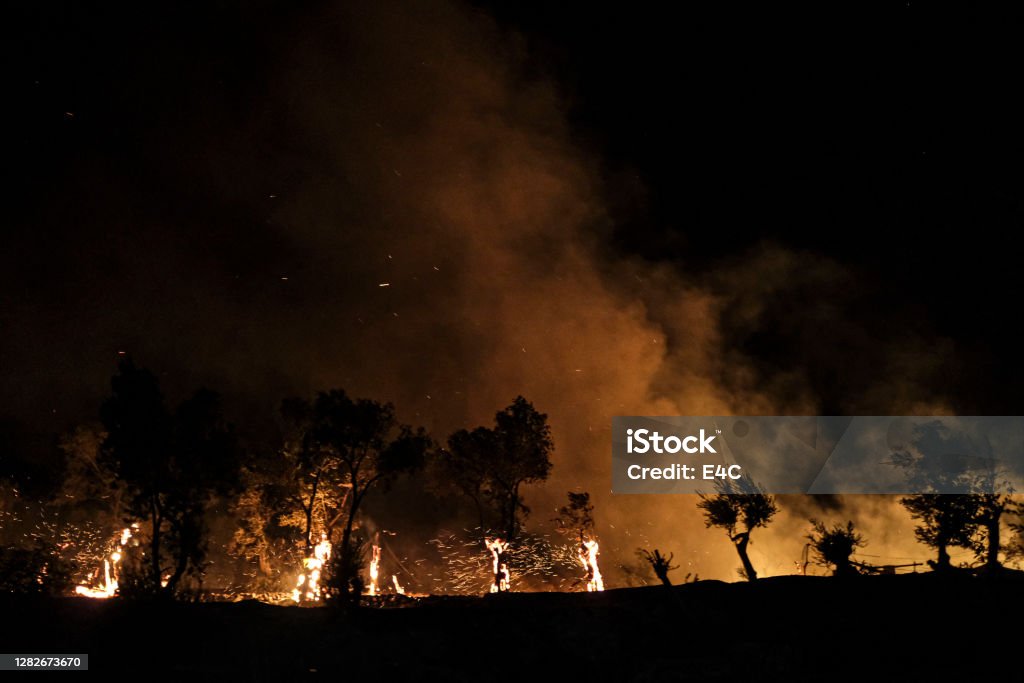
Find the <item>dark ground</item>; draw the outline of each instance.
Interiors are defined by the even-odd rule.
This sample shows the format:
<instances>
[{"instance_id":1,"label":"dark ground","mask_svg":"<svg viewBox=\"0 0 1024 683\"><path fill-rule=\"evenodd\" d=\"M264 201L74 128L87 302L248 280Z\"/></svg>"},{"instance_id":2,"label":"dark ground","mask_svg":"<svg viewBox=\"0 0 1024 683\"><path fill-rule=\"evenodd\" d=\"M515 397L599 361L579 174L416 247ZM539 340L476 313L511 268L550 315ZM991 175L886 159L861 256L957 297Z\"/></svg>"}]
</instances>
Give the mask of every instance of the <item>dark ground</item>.
<instances>
[{"instance_id":1,"label":"dark ground","mask_svg":"<svg viewBox=\"0 0 1024 683\"><path fill-rule=\"evenodd\" d=\"M347 680L529 681L595 675L594 680L947 680L979 680L996 673L1019 680L1017 606L1024 604L1024 581L1012 577L991 579L923 574L838 580L810 577L775 577L750 585L707 581L667 590L661 587L613 590L600 594L511 594L481 598L426 598L403 609L364 609L350 616L328 610L270 606L255 602L144 606L117 601L4 599L0 604L4 625L1 652L89 653L91 671L108 679L285 681L306 675Z\"/></svg>"}]
</instances>

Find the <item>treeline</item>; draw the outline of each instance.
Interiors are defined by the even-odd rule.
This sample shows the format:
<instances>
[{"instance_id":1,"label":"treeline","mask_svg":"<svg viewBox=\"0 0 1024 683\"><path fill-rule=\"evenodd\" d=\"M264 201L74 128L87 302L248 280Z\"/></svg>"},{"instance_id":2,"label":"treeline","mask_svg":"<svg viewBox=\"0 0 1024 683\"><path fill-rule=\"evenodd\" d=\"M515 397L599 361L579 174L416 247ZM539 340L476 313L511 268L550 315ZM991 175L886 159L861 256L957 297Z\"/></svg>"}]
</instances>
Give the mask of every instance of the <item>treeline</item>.
<instances>
[{"instance_id":1,"label":"treeline","mask_svg":"<svg viewBox=\"0 0 1024 683\"><path fill-rule=\"evenodd\" d=\"M546 416L521 396L495 415L494 425L455 432L439 443L423 429L400 423L391 404L351 397L340 388L288 399L281 402L282 442L275 447L247 449L234 427L225 420L220 396L203 388L176 407L168 406L155 375L125 357L111 381L111 393L99 409L99 422L84 424L60 441L65 460L59 481L40 512L65 521L40 534L38 527L0 545L0 586L19 591L68 592L74 575L109 560L109 540L125 529L117 547L117 590L121 596L187 598L197 595L207 568L212 508L227 509L238 523L229 547L231 554L254 567L253 591L283 592L320 542L327 539L333 548L324 571L323 598L344 603L354 601L362 591L369 538L357 532L367 495L387 492L399 476L415 474L436 497L457 496L471 504L480 536L492 534L514 543L529 512L523 498L524 486L546 479L551 469L552 438ZM17 493L17 483L9 480L7 488Z\"/></svg>"},{"instance_id":2,"label":"treeline","mask_svg":"<svg viewBox=\"0 0 1024 683\"><path fill-rule=\"evenodd\" d=\"M916 540L936 551L936 558L926 562L934 572L949 573L963 569L991 574L1004 570L1003 562L1024 556L1020 535L1024 533L1024 501L1017 500L1012 494L988 492L952 494L925 493L901 497L900 503L917 523L914 529ZM722 529L734 546L741 562L738 574L743 579L754 581L759 577L747 552L752 532L770 525L779 510L778 500L750 479L719 481L716 494L700 494L697 506L703 514L706 527ZM815 563L840 577L893 571L893 566L874 566L853 560L854 552L867 544L864 536L857 531L852 520L829 524L810 518L806 549L812 553ZM673 555L664 556L659 550L638 549L638 555L648 564L663 584L670 585L669 572L679 567L671 566ZM950 552L954 547L972 552L975 561L962 566L953 566ZM970 483L976 487L992 489L996 482L990 472ZM1012 519L1008 526L1015 536L1011 542L1005 544L1000 531L1007 517ZM805 562L800 568L801 574L807 570Z\"/></svg>"},{"instance_id":3,"label":"treeline","mask_svg":"<svg viewBox=\"0 0 1024 683\"><path fill-rule=\"evenodd\" d=\"M587 493L572 493L554 521L556 529L579 545L559 548L523 532L529 510L524 501L524 489L549 477L554 446L547 417L520 395L496 414L491 425L455 431L442 439L400 421L392 404L352 397L340 388L283 400L280 405L280 442L253 449L227 420L217 393L202 388L178 405L169 406L153 373L123 357L96 420L82 425L61 439L62 467L48 496L36 501L31 521L17 475L0 478L0 591L67 593L88 573L109 594L142 598L188 599L199 595L210 561L211 517L228 514L234 530L226 551L251 570L247 592L280 594L294 590L297 572L308 582L317 582L316 592L301 595L352 605L363 592L371 537L365 508L369 496L386 496L402 476L416 476L416 489L435 500L462 500L466 527L475 527L475 557L455 583L473 590L487 538L503 540L494 557L496 579L530 571L549 572L556 559L579 572L582 561L590 588L599 577L596 559L593 507ZM949 552L956 547L973 552L972 570L1001 571L1003 562L1020 554L1022 504L1010 495L993 493L992 476L975 493L958 495L922 494L900 500L915 521L916 539L936 551L929 567L938 572L956 572ZM779 512L779 501L750 480L722 481L714 493L700 496L696 504L709 528L721 529L738 554L741 577L754 582L759 576L747 550L757 529L768 527ZM883 571L853 558L866 541L850 520L827 522L811 519L805 543L814 560L840 577ZM638 553L659 580L668 585L674 555L641 548ZM1015 532L1011 543L1001 537L1003 526ZM409 508L409 518L425 513L422 509Z\"/></svg>"}]
</instances>

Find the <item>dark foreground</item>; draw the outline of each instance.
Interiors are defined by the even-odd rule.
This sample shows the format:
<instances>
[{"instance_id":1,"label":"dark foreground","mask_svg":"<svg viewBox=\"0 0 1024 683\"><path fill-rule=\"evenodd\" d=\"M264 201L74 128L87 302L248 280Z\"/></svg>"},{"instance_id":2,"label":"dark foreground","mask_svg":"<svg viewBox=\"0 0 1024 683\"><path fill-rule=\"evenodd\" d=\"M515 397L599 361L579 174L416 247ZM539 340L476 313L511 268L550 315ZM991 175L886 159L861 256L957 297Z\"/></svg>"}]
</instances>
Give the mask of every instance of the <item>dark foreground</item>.
<instances>
[{"instance_id":1,"label":"dark foreground","mask_svg":"<svg viewBox=\"0 0 1024 683\"><path fill-rule=\"evenodd\" d=\"M1019 681L1024 665L1019 663L1019 607L1024 604L1024 582L1014 576L997 578L943 577L925 574L838 580L784 576L751 584L698 583L667 589L660 587L614 590L599 594L514 594L476 598L427 598L403 609L365 609L347 616L329 610L271 606L253 602L150 606L72 598L57 600L0 599L1 653L89 653L92 675L109 674L108 680L232 680L285 681L304 676L350 680L536 681L596 674L596 680L914 680L981 679L997 673Z\"/></svg>"}]
</instances>

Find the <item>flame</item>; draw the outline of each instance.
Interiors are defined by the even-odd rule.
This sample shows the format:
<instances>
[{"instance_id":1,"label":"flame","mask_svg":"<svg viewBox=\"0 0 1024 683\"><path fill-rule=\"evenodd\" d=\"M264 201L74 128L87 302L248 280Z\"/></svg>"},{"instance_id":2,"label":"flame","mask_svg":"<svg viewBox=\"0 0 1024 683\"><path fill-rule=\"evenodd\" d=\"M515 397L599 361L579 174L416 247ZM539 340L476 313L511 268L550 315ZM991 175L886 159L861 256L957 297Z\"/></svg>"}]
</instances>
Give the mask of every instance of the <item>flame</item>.
<instances>
[{"instance_id":1,"label":"flame","mask_svg":"<svg viewBox=\"0 0 1024 683\"><path fill-rule=\"evenodd\" d=\"M405 595L405 590L400 584L398 580L396 575L393 575L392 577L395 590L396 594Z\"/></svg>"},{"instance_id":2,"label":"flame","mask_svg":"<svg viewBox=\"0 0 1024 683\"><path fill-rule=\"evenodd\" d=\"M303 572L299 574L296 586L292 593L292 598L294 602L311 601L318 601L321 597L320 579L325 563L330 559L332 546L326 535L322 533L321 540L313 549L313 557L303 558Z\"/></svg>"},{"instance_id":3,"label":"flame","mask_svg":"<svg viewBox=\"0 0 1024 683\"><path fill-rule=\"evenodd\" d=\"M381 549L379 545L375 543L372 547L372 556L369 569L370 583L368 589L368 595L373 596L377 594L378 590L379 565L380 563Z\"/></svg>"},{"instance_id":4,"label":"flame","mask_svg":"<svg viewBox=\"0 0 1024 683\"><path fill-rule=\"evenodd\" d=\"M599 543L595 540L590 540L582 541L579 550L579 558L583 566L587 571L587 592L599 592L604 590L603 578L599 568L597 559L599 552Z\"/></svg>"},{"instance_id":5,"label":"flame","mask_svg":"<svg viewBox=\"0 0 1024 683\"><path fill-rule=\"evenodd\" d=\"M507 542L499 538L494 539L488 539L485 541L487 549L492 553L492 567L494 579L490 589L491 593L505 592L510 590L510 576L507 564L505 561L504 555L509 546Z\"/></svg>"},{"instance_id":6,"label":"flame","mask_svg":"<svg viewBox=\"0 0 1024 683\"><path fill-rule=\"evenodd\" d=\"M117 592L119 587L118 578L120 563L123 557L122 551L139 527L137 523L123 529L120 533L115 549L109 556L103 560L103 581L100 586L94 587L79 585L75 587L75 593L84 597L102 599L113 597Z\"/></svg>"}]
</instances>

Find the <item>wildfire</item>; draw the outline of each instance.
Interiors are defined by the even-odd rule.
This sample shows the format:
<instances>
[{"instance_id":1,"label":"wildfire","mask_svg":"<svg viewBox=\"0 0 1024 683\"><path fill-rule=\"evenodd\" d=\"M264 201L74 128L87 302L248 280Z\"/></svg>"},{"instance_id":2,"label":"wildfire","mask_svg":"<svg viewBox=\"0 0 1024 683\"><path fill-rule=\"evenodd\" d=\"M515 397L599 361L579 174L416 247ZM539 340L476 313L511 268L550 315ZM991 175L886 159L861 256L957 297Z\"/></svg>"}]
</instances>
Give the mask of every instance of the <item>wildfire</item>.
<instances>
[{"instance_id":1,"label":"wildfire","mask_svg":"<svg viewBox=\"0 0 1024 683\"><path fill-rule=\"evenodd\" d=\"M507 542L499 538L486 540L486 546L492 554L492 566L494 577L490 590L491 593L506 592L510 590L510 576L505 557L505 552L509 546Z\"/></svg>"},{"instance_id":2,"label":"wildfire","mask_svg":"<svg viewBox=\"0 0 1024 683\"><path fill-rule=\"evenodd\" d=\"M122 530L114 550L103 561L103 581L101 585L94 587L83 585L76 586L75 593L84 597L102 599L110 598L116 594L119 587L118 578L120 565L123 555L122 550L138 529L138 524L134 524Z\"/></svg>"},{"instance_id":3,"label":"wildfire","mask_svg":"<svg viewBox=\"0 0 1024 683\"><path fill-rule=\"evenodd\" d=\"M303 558L303 572L299 575L296 586L291 595L294 602L311 601L319 601L321 594L320 579L324 565L330 559L332 546L326 535L322 533L321 540L313 549L313 557Z\"/></svg>"},{"instance_id":4,"label":"wildfire","mask_svg":"<svg viewBox=\"0 0 1024 683\"><path fill-rule=\"evenodd\" d=\"M368 589L368 595L373 596L377 594L378 590L379 564L380 564L381 548L376 542L372 547L372 556L369 569L370 583Z\"/></svg>"},{"instance_id":5,"label":"wildfire","mask_svg":"<svg viewBox=\"0 0 1024 683\"><path fill-rule=\"evenodd\" d=\"M400 584L398 580L396 575L393 575L392 578L396 594L401 595L405 595L405 590Z\"/></svg>"},{"instance_id":6,"label":"wildfire","mask_svg":"<svg viewBox=\"0 0 1024 683\"><path fill-rule=\"evenodd\" d=\"M587 572L587 592L598 592L604 590L603 578L598 565L599 543L595 540L582 540L579 549L579 558L581 563Z\"/></svg>"}]
</instances>

